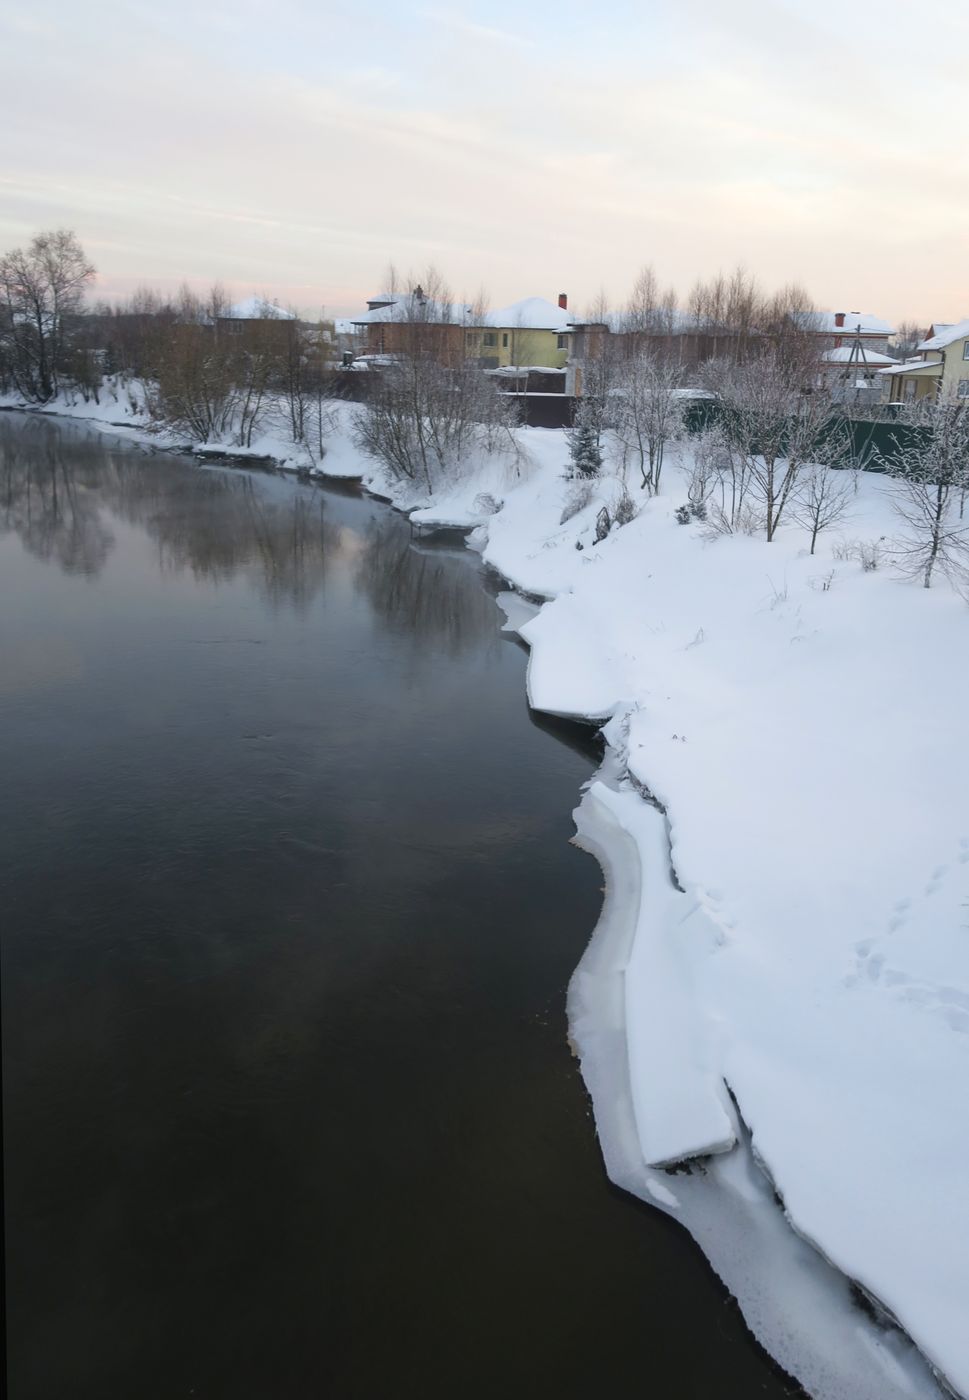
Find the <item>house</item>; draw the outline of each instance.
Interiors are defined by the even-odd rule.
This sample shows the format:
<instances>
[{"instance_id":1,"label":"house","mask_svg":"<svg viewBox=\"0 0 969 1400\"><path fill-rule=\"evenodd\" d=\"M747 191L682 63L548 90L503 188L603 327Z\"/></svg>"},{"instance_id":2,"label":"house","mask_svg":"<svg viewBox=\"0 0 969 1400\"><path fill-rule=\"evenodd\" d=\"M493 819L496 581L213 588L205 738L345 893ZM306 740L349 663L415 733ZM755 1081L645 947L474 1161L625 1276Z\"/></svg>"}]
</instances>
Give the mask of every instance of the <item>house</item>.
<instances>
[{"instance_id":1,"label":"house","mask_svg":"<svg viewBox=\"0 0 969 1400\"><path fill-rule=\"evenodd\" d=\"M916 357L880 372L890 381L890 402L913 402L927 397L969 399L969 318L956 323L932 325L927 338L916 347Z\"/></svg>"},{"instance_id":2,"label":"house","mask_svg":"<svg viewBox=\"0 0 969 1400\"><path fill-rule=\"evenodd\" d=\"M286 348L297 333L299 326L297 315L262 296L252 296L227 308L216 320L216 332L219 337L230 336L238 339L243 346L264 346L271 345Z\"/></svg>"},{"instance_id":3,"label":"house","mask_svg":"<svg viewBox=\"0 0 969 1400\"><path fill-rule=\"evenodd\" d=\"M820 358L819 383L841 402L868 403L881 401L885 394L885 382L880 373L884 369L895 366L897 362L892 357L868 347L862 338L852 339L852 343L823 351Z\"/></svg>"},{"instance_id":4,"label":"house","mask_svg":"<svg viewBox=\"0 0 969 1400\"><path fill-rule=\"evenodd\" d=\"M364 353L368 356L428 355L447 365L456 365L466 354L465 331L475 321L474 307L463 303L443 303L427 297L419 285L407 293L386 293L367 300L368 310L352 320L353 329L364 339Z\"/></svg>"},{"instance_id":5,"label":"house","mask_svg":"<svg viewBox=\"0 0 969 1400\"><path fill-rule=\"evenodd\" d=\"M569 357L569 346L572 329L572 319L568 311L566 293L560 293L557 305L539 296L528 297L484 316L481 326L469 329L465 336L466 352L478 355L488 369L541 367L547 370L563 370Z\"/></svg>"},{"instance_id":6,"label":"house","mask_svg":"<svg viewBox=\"0 0 969 1400\"><path fill-rule=\"evenodd\" d=\"M840 312L821 311L811 314L809 327L823 343L823 349L828 350L850 347L853 342L859 342L868 350L883 354L888 354L889 340L895 333L894 328L889 322L868 312Z\"/></svg>"}]
</instances>

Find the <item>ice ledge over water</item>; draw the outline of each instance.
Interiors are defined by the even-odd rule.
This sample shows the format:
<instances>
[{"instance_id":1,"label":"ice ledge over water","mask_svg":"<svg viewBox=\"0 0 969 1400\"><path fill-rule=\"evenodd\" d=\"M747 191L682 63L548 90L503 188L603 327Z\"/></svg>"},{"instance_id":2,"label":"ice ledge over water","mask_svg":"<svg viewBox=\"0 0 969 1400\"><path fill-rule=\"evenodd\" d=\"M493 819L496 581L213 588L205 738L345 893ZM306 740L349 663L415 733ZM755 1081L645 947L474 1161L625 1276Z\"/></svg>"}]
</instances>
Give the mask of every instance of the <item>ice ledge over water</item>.
<instances>
[{"instance_id":1,"label":"ice ledge over water","mask_svg":"<svg viewBox=\"0 0 969 1400\"><path fill-rule=\"evenodd\" d=\"M591 785L576 812L577 844L597 858L605 875L605 900L596 931L569 987L568 1009L571 1035L593 1103L598 1136L610 1180L684 1223L739 1303L749 1327L768 1352L818 1400L936 1400L944 1393L922 1356L900 1330L871 1320L857 1305L848 1280L792 1229L768 1179L756 1161L749 1135L714 1068L715 1028L705 1023L694 1000L695 956L716 943L716 934L689 893L677 890L671 877L665 816L632 790L620 791L599 780ZM705 1150L716 1153L673 1176L653 1163Z\"/></svg>"},{"instance_id":2,"label":"ice ledge over water","mask_svg":"<svg viewBox=\"0 0 969 1400\"><path fill-rule=\"evenodd\" d=\"M730 1149L736 1140L726 1089L718 1067L714 1027L700 1014L695 983L720 938L695 898L687 898L660 874L669 868L669 848L664 816L634 792L615 792L599 781L589 789L584 804L595 811L600 825L608 820L623 832L628 855L625 895L630 941L622 953L623 1015L630 1067L630 1089L640 1148L647 1166L662 1166ZM653 872L648 880L642 878L643 869Z\"/></svg>"}]
</instances>

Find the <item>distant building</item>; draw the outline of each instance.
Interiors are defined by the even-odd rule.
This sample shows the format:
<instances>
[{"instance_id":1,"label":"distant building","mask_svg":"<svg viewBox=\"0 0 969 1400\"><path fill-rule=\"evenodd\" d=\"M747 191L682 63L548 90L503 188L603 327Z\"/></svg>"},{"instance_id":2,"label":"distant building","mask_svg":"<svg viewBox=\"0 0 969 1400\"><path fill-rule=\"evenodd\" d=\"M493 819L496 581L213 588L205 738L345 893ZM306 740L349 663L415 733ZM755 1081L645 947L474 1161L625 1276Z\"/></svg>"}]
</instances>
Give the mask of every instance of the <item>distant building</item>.
<instances>
[{"instance_id":1,"label":"distant building","mask_svg":"<svg viewBox=\"0 0 969 1400\"><path fill-rule=\"evenodd\" d=\"M823 351L820 358L820 383L838 399L847 403L879 403L885 396L885 382L879 371L898 364L892 357L871 348L859 339L838 347Z\"/></svg>"},{"instance_id":2,"label":"distant building","mask_svg":"<svg viewBox=\"0 0 969 1400\"><path fill-rule=\"evenodd\" d=\"M894 402L913 402L927 397L959 398L969 400L969 318L956 323L932 326L928 337L917 346L916 356L898 366L880 371L890 382L890 400Z\"/></svg>"},{"instance_id":3,"label":"distant building","mask_svg":"<svg viewBox=\"0 0 969 1400\"><path fill-rule=\"evenodd\" d=\"M537 296L525 298L482 317L482 325L467 329L465 340L466 352L478 356L486 367L492 369L511 367L525 369L564 370L568 359L573 322L567 307L567 294L560 293L556 304Z\"/></svg>"},{"instance_id":4,"label":"distant building","mask_svg":"<svg viewBox=\"0 0 969 1400\"><path fill-rule=\"evenodd\" d=\"M442 303L427 297L419 284L411 292L382 294L368 300L368 311L352 319L352 325L363 341L363 353L368 356L429 355L444 364L455 366L465 355L465 335L475 316L471 305L460 303Z\"/></svg>"},{"instance_id":5,"label":"distant building","mask_svg":"<svg viewBox=\"0 0 969 1400\"><path fill-rule=\"evenodd\" d=\"M866 349L883 354L888 354L890 338L896 333L890 322L869 312L842 312L820 311L810 315L810 327L823 343L824 350L833 350L849 347L853 341L860 340Z\"/></svg>"},{"instance_id":6,"label":"distant building","mask_svg":"<svg viewBox=\"0 0 969 1400\"><path fill-rule=\"evenodd\" d=\"M261 296L253 296L229 307L216 321L217 334L231 336L250 343L288 345L298 330L299 324L296 314Z\"/></svg>"}]
</instances>

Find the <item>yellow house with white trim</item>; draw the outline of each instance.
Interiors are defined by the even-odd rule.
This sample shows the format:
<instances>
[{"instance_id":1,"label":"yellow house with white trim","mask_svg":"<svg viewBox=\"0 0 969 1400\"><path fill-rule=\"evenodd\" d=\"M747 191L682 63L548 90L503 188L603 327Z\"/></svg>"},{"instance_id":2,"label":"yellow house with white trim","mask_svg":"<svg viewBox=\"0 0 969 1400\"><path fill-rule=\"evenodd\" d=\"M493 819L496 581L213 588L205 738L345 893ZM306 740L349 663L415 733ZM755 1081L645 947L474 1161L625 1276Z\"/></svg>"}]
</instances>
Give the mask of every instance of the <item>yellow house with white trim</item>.
<instances>
[{"instance_id":1,"label":"yellow house with white trim","mask_svg":"<svg viewBox=\"0 0 969 1400\"><path fill-rule=\"evenodd\" d=\"M891 381L890 402L914 402L927 397L951 399L960 398L969 399L969 318L950 325L932 325L929 336L916 347L920 357L881 371Z\"/></svg>"},{"instance_id":2,"label":"yellow house with white trim","mask_svg":"<svg viewBox=\"0 0 969 1400\"><path fill-rule=\"evenodd\" d=\"M478 355L492 370L512 366L564 369L568 358L572 323L565 294L560 294L558 306L541 297L527 298L485 315L480 326L468 329L465 334L465 353Z\"/></svg>"}]
</instances>

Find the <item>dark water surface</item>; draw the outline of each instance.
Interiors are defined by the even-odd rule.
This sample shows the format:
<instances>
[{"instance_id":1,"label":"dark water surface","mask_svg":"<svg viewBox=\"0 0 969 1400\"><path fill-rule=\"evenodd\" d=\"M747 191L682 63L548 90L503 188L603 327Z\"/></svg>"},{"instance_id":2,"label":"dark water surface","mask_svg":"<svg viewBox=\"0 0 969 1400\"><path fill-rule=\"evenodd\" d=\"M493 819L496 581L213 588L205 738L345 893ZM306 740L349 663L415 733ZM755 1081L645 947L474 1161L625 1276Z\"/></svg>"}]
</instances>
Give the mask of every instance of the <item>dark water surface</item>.
<instances>
[{"instance_id":1,"label":"dark water surface","mask_svg":"<svg viewBox=\"0 0 969 1400\"><path fill-rule=\"evenodd\" d=\"M595 760L578 733L528 713L522 649L504 637L478 560L466 550L416 546L403 519L357 495L152 455L68 423L0 414L0 843L9 1394L12 1400L309 1400L314 1397L749 1397L786 1393L690 1241L670 1222L608 1187L582 1085L565 1040L564 989L598 915L601 877L596 863L569 845L571 810Z\"/></svg>"}]
</instances>

